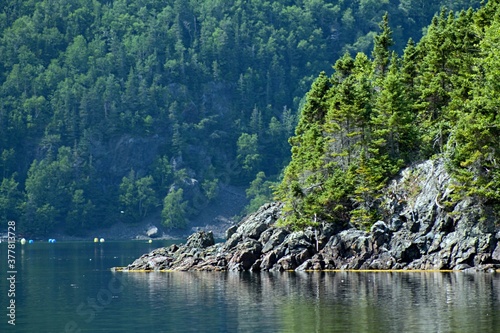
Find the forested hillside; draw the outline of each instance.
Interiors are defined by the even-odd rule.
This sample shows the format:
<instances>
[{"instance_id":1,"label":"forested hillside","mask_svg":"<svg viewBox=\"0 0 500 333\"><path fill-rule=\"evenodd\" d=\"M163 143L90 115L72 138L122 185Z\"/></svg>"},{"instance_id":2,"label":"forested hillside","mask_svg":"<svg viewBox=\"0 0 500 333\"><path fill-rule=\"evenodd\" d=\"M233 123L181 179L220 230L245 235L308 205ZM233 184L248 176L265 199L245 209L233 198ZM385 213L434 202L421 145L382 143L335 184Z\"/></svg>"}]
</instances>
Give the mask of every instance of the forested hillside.
<instances>
[{"instance_id":1,"label":"forested hillside","mask_svg":"<svg viewBox=\"0 0 500 333\"><path fill-rule=\"evenodd\" d=\"M288 138L292 135L302 97L319 71L331 72L331 64L346 52L367 51L372 47L377 25L385 11L389 13L394 50L402 51L409 37L419 41L422 29L443 4L458 9L478 5L478 1L426 1L412 0L390 1L237 1L181 0L163 1L141 0L3 0L0 9L0 224L12 219L19 221L18 227L27 234L42 235L58 227L72 233L121 221L134 223L161 209L165 226L181 227L215 197L220 184L247 186L255 178L248 192L255 204L270 197L265 185L276 178L289 160ZM364 81L366 98L373 98L383 85L398 84L399 65L388 65L386 53L374 55L377 68L374 72L369 58L344 59L337 65L336 80L321 78L315 85L331 86ZM434 133L440 131L439 147L446 145L450 125L442 126L437 113L425 118L432 130L425 145L426 152L435 150ZM449 88L439 90L435 99L432 85L419 110L433 110L449 102ZM422 146L408 147L398 140L392 147L404 161ZM412 59L406 60L408 86L412 83ZM430 68L425 80L440 85ZM357 143L360 137L349 132L343 136ZM465 99L473 90L464 88L460 95ZM442 46L427 36L433 48ZM407 52L404 57L422 57L422 52L412 55ZM443 36L442 28L432 28L437 35ZM312 109L310 96L304 110ZM377 47L383 52L388 52L378 41ZM371 78L362 78L368 71L373 72ZM304 130L304 117L297 133ZM474 61L473 54L463 61Z\"/></svg>"},{"instance_id":2,"label":"forested hillside","mask_svg":"<svg viewBox=\"0 0 500 333\"><path fill-rule=\"evenodd\" d=\"M411 40L400 57L391 50L395 40L386 15L382 21L371 55L360 53L353 57L347 53L335 63L335 73L331 77L323 73L317 78L307 96L294 137L290 141L292 145L292 158L278 191L279 198L285 202L288 213L287 222L297 227L313 224L315 219L343 225L350 224L365 229L384 216L381 199L384 185L404 167L416 162L436 157L443 158L456 183L451 192L442 195L448 199L439 203L445 208L452 209L456 200L469 197L499 211L500 205L500 81L500 1L490 1L477 11L471 10L454 12L443 9L432 21L421 41L416 44ZM405 190L409 196L417 194L420 189L410 182Z\"/></svg>"}]
</instances>

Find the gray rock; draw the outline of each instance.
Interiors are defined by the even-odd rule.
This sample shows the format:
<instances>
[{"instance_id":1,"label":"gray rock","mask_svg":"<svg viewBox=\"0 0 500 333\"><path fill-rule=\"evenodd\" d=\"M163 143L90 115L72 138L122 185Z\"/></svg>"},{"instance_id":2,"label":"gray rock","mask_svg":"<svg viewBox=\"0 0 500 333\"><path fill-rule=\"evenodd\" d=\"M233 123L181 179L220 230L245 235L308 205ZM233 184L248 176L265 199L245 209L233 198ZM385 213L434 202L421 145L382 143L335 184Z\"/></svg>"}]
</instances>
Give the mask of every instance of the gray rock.
<instances>
[{"instance_id":1,"label":"gray rock","mask_svg":"<svg viewBox=\"0 0 500 333\"><path fill-rule=\"evenodd\" d=\"M215 243L212 231L207 232L203 231L198 231L200 232L195 233L188 237L187 241L185 246L189 248L206 248L215 244Z\"/></svg>"},{"instance_id":2,"label":"gray rock","mask_svg":"<svg viewBox=\"0 0 500 333\"><path fill-rule=\"evenodd\" d=\"M284 248L286 253L297 253L302 251L305 249L313 249L316 247L312 244L314 243L312 238L313 234L312 231L297 231L291 233L287 235L283 241L278 247Z\"/></svg>"},{"instance_id":3,"label":"gray rock","mask_svg":"<svg viewBox=\"0 0 500 333\"><path fill-rule=\"evenodd\" d=\"M276 265L275 270L282 271L289 271L294 270L298 266L293 255L288 255L284 257L280 259L279 259Z\"/></svg>"},{"instance_id":4,"label":"gray rock","mask_svg":"<svg viewBox=\"0 0 500 333\"><path fill-rule=\"evenodd\" d=\"M287 230L283 229L274 229L272 234L266 242L262 250L263 253L266 253L272 250L277 246L283 243L285 239L289 233Z\"/></svg>"},{"instance_id":5,"label":"gray rock","mask_svg":"<svg viewBox=\"0 0 500 333\"><path fill-rule=\"evenodd\" d=\"M498 243L495 249L492 254L492 258L495 262L500 263L500 243Z\"/></svg>"},{"instance_id":6,"label":"gray rock","mask_svg":"<svg viewBox=\"0 0 500 333\"><path fill-rule=\"evenodd\" d=\"M276 254L274 252L270 252L265 254L260 265L261 270L269 270L276 264L277 260Z\"/></svg>"},{"instance_id":7,"label":"gray rock","mask_svg":"<svg viewBox=\"0 0 500 333\"><path fill-rule=\"evenodd\" d=\"M159 236L159 231L157 227L155 226L150 226L146 231L146 236L151 238L155 238Z\"/></svg>"},{"instance_id":8,"label":"gray rock","mask_svg":"<svg viewBox=\"0 0 500 333\"><path fill-rule=\"evenodd\" d=\"M242 224L238 227L236 232L240 234L245 237L252 238L258 240L261 234L268 228L271 221L270 217L256 216L251 216L253 217ZM265 219L260 219L263 217Z\"/></svg>"},{"instance_id":9,"label":"gray rock","mask_svg":"<svg viewBox=\"0 0 500 333\"><path fill-rule=\"evenodd\" d=\"M225 236L226 240L229 240L234 233L235 233L238 228L238 226L232 226L226 230Z\"/></svg>"},{"instance_id":10,"label":"gray rock","mask_svg":"<svg viewBox=\"0 0 500 333\"><path fill-rule=\"evenodd\" d=\"M234 266L236 264L240 264L243 270L249 270L255 262L259 259L262 252L262 247L260 243L252 239L248 239L248 240L237 245L236 250L231 259L229 264Z\"/></svg>"},{"instance_id":11,"label":"gray rock","mask_svg":"<svg viewBox=\"0 0 500 333\"><path fill-rule=\"evenodd\" d=\"M391 232L386 223L382 221L378 221L371 227L370 231L374 242L377 246L381 246L389 241L391 236Z\"/></svg>"},{"instance_id":12,"label":"gray rock","mask_svg":"<svg viewBox=\"0 0 500 333\"><path fill-rule=\"evenodd\" d=\"M242 236L238 233L234 232L231 236L226 242L224 245L224 250L227 251L231 249L235 248L242 239Z\"/></svg>"},{"instance_id":13,"label":"gray rock","mask_svg":"<svg viewBox=\"0 0 500 333\"><path fill-rule=\"evenodd\" d=\"M244 218L240 224L227 230L225 243L215 244L211 233L198 232L189 237L185 245L158 249L134 261L127 269L132 270L147 269L200 270L267 271L345 269L448 269L489 272L500 268L500 232L495 227L495 215L490 207L469 198L452 201L453 181L447 173L442 159L425 162L403 170L400 175L387 186L385 194L380 200L381 215L384 219L375 223L368 232L355 229L342 230L342 225L323 224L316 230L311 228L293 232L275 224L281 215L282 204L277 203L264 205L256 212Z\"/></svg>"}]
</instances>

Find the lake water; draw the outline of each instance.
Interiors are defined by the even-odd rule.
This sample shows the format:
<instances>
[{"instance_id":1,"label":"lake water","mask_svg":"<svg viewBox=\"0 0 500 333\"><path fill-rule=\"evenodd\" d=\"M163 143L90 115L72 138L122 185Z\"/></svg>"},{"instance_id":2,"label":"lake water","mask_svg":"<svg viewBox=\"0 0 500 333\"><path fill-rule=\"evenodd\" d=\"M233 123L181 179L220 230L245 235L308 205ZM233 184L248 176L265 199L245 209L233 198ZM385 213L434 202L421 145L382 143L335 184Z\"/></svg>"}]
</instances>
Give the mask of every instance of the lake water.
<instances>
[{"instance_id":1,"label":"lake water","mask_svg":"<svg viewBox=\"0 0 500 333\"><path fill-rule=\"evenodd\" d=\"M7 325L8 292L6 243L0 244L1 252L1 315L0 332L328 332L500 332L500 274L432 273L366 273L344 272L318 273L210 273L182 272L160 273L112 273L109 268L115 266L125 266L141 255L158 247L170 245L169 241L151 243L138 242L109 242L98 244L84 242L17 244L16 257L16 326Z\"/></svg>"}]
</instances>

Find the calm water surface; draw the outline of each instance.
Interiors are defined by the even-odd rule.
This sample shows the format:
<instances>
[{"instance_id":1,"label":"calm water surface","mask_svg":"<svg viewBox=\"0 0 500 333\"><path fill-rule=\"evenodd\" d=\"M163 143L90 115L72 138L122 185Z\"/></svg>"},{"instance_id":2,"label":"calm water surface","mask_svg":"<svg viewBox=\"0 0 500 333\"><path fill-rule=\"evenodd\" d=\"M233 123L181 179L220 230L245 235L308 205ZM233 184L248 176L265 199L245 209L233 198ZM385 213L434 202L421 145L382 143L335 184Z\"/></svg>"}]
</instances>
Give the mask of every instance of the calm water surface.
<instances>
[{"instance_id":1,"label":"calm water surface","mask_svg":"<svg viewBox=\"0 0 500 333\"><path fill-rule=\"evenodd\" d=\"M1 254L0 276L1 314L0 332L424 332L500 332L500 274L430 273L258 273L112 273L109 268L115 266L125 266L142 254L172 243L164 241L150 244L143 242L110 242L99 244L79 242L67 243L17 245L16 326L7 325L7 290L6 243L0 244Z\"/></svg>"}]
</instances>

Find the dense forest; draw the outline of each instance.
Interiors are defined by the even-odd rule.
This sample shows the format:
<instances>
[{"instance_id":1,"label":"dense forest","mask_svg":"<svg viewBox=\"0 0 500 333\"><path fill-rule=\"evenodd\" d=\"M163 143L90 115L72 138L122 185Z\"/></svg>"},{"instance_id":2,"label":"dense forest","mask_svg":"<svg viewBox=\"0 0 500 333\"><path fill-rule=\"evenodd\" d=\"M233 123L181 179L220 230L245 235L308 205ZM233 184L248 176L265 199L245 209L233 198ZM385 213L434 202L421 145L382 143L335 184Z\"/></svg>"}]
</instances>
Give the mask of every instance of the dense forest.
<instances>
[{"instance_id":1,"label":"dense forest","mask_svg":"<svg viewBox=\"0 0 500 333\"><path fill-rule=\"evenodd\" d=\"M444 9L434 17L421 40L417 44L410 40L401 56L390 50L394 42L387 15L383 17L371 54L359 53L354 57L347 53L335 63L335 72L331 76L321 73L308 93L295 134L290 141L292 145L292 160L278 189L278 197L285 202L288 215L287 222L297 227L314 224L314 220L366 228L384 216L381 200L384 185L404 167L425 159L442 158L456 183L442 205L451 209L456 199L469 197L500 211L500 87L500 1L490 1L478 10L472 9L454 12ZM409 195L418 189L407 183Z\"/></svg>"},{"instance_id":2,"label":"dense forest","mask_svg":"<svg viewBox=\"0 0 500 333\"><path fill-rule=\"evenodd\" d=\"M23 233L40 236L58 228L74 234L119 221L134 223L161 209L164 226L181 227L218 195L218 189L225 184L247 187L253 207L270 198L269 184L277 179L291 158L287 139L293 135L299 109L303 115L294 139L294 158L282 184L293 183L291 173L299 174L297 150L303 135L326 139L309 153L316 158L304 164L319 172L328 154L328 172L320 172L330 183L340 181L330 174L348 169L366 177L347 178L378 184L417 153L423 156L465 139L468 122L457 116L463 106L456 101L476 97L466 107L474 110L491 99L467 84L477 79L477 54L468 52L487 52L486 41L479 48L475 43L486 35L491 14L482 9L484 24L469 12L456 17L437 17L418 47L408 46L401 60L388 49L402 53L408 39L420 40L423 29L444 4L452 11L479 5L479 1L366 0L241 1L179 0L163 1L141 0L3 0L0 7L0 225L15 219ZM369 211L370 205L363 197L377 196L369 190L360 192L361 185L353 183L344 189L359 212ZM430 132L405 132L417 111ZM326 210L345 214L345 209L336 210L339 195L318 201ZM338 58L333 78L321 75L306 99L302 98L320 71L332 73L331 65ZM388 132L383 125L392 112L398 127ZM378 23L387 11L391 26L382 25L384 35L379 35ZM451 42L460 46L447 45L450 32L458 24L462 25ZM361 55L351 58L358 51L367 52L375 45L373 59ZM459 120L464 124L463 133L451 131ZM368 171L376 167L384 171L372 179ZM386 109L385 103L402 103L406 107ZM468 152L455 149L455 163ZM328 111L333 100L341 112ZM350 159L357 159L361 168L353 169ZM306 199L300 201L308 213L312 212ZM474 67L464 74L464 62ZM416 99L411 105L404 102L406 97ZM391 92L389 85L405 91ZM283 197L291 197L283 186ZM434 51L425 57L424 48ZM343 88L348 95L335 94ZM340 98L354 99L352 105ZM334 116L336 122L324 121Z\"/></svg>"}]
</instances>

